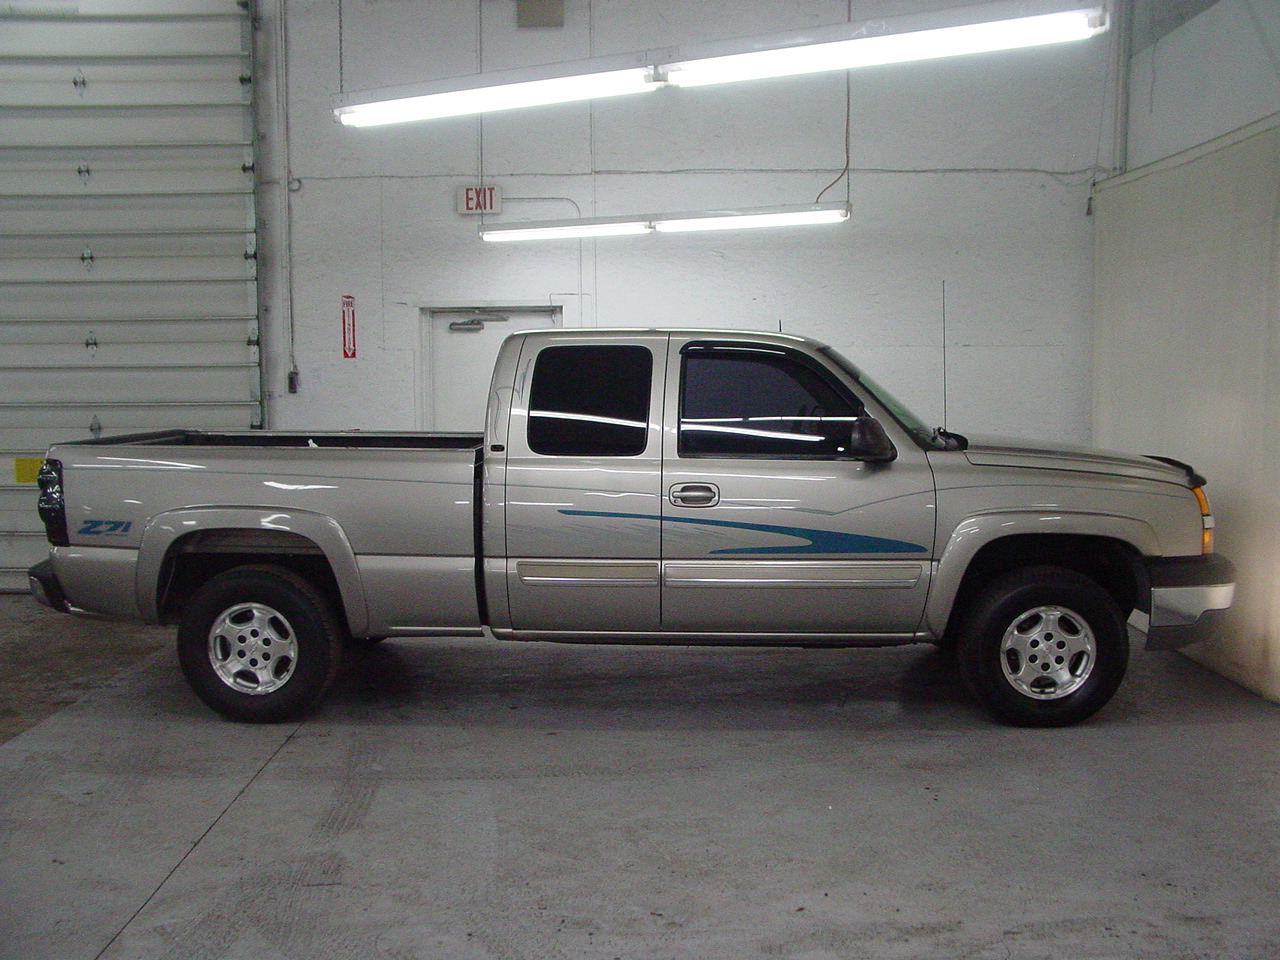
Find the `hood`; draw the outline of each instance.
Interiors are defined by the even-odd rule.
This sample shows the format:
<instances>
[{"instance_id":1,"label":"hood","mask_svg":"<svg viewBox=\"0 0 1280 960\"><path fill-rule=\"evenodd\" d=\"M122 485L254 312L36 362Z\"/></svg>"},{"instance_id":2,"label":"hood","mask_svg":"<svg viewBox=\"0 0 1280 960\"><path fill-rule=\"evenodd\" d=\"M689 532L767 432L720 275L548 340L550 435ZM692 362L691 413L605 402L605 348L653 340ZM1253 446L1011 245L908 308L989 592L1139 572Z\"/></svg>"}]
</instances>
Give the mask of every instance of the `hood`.
<instances>
[{"instance_id":1,"label":"hood","mask_svg":"<svg viewBox=\"0 0 1280 960\"><path fill-rule=\"evenodd\" d=\"M1079 446L1048 447L1022 441L979 437L972 439L964 454L971 464L982 465L1063 470L1140 478L1190 486L1193 473L1190 467L1176 462Z\"/></svg>"}]
</instances>

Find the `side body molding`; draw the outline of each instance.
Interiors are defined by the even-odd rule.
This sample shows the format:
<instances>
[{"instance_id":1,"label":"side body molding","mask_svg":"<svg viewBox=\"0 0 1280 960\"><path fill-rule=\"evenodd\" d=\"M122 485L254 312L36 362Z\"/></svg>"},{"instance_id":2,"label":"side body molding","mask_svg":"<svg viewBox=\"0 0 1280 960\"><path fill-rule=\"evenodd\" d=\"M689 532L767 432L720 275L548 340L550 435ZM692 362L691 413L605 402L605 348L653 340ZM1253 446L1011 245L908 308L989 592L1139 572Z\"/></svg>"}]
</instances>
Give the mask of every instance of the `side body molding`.
<instances>
[{"instance_id":1,"label":"side body molding","mask_svg":"<svg viewBox=\"0 0 1280 960\"><path fill-rule=\"evenodd\" d=\"M312 542L326 557L338 584L348 623L353 634L359 636L368 626L368 610L354 552L341 526L330 517L309 511L255 507L192 507L161 513L150 520L143 531L136 569L136 586L139 610L151 622L159 619L158 594L160 573L164 562L174 544L182 537L201 532L219 530L294 534ZM263 560L268 561L271 555L264 553Z\"/></svg>"},{"instance_id":2,"label":"side body molding","mask_svg":"<svg viewBox=\"0 0 1280 960\"><path fill-rule=\"evenodd\" d=\"M1013 536L1033 536L1074 535L1112 539L1129 544L1142 556L1159 555L1159 543L1154 531L1146 522L1129 517L1065 511L1002 511L974 515L966 518L955 527L939 558L931 590L926 604L924 626L926 634L940 638L946 628L963 579L971 561L980 549L998 540ZM1045 563L1052 563L1052 556L1047 554Z\"/></svg>"}]
</instances>

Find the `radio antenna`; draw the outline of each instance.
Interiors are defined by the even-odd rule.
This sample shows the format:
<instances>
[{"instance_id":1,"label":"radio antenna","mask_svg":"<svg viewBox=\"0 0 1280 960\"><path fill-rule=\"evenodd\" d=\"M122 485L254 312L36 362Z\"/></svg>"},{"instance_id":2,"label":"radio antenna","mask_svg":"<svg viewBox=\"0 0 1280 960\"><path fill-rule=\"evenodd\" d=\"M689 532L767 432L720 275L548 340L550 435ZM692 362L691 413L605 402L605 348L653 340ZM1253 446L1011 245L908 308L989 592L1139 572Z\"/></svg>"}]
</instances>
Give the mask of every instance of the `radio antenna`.
<instances>
[{"instance_id":1,"label":"radio antenna","mask_svg":"<svg viewBox=\"0 0 1280 960\"><path fill-rule=\"evenodd\" d=\"M941 285L941 342L942 364L942 429L946 430L948 421L947 416L947 348L946 325L946 282L943 278Z\"/></svg>"}]
</instances>

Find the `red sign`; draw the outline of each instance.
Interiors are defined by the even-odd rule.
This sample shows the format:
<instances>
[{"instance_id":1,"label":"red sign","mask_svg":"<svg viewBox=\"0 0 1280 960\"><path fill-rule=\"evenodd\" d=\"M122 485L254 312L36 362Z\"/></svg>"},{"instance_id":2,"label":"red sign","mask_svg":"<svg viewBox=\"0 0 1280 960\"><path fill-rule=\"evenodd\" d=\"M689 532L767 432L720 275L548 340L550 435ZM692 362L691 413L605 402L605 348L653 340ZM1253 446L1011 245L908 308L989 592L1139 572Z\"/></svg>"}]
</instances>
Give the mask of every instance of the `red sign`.
<instances>
[{"instance_id":1,"label":"red sign","mask_svg":"<svg viewBox=\"0 0 1280 960\"><path fill-rule=\"evenodd\" d=\"M456 195L457 212L462 215L493 213L500 213L502 206L502 197L501 188L495 185L479 185L475 186L458 187Z\"/></svg>"},{"instance_id":2,"label":"red sign","mask_svg":"<svg viewBox=\"0 0 1280 960\"><path fill-rule=\"evenodd\" d=\"M343 358L356 358L357 354L356 345L356 328L355 305L354 296L342 296L342 320Z\"/></svg>"}]
</instances>

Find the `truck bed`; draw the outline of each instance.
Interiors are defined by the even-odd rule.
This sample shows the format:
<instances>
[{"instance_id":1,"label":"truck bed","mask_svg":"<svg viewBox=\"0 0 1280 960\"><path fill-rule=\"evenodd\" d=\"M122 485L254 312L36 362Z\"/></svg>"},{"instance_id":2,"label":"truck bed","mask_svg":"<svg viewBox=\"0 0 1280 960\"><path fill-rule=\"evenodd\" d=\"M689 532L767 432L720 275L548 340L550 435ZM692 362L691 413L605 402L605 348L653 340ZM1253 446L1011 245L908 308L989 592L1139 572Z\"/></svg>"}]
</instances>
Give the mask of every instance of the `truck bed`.
<instances>
[{"instance_id":1,"label":"truck bed","mask_svg":"<svg viewBox=\"0 0 1280 960\"><path fill-rule=\"evenodd\" d=\"M64 472L63 485L76 509L66 529L70 544L60 560L64 586L73 606L97 612L153 620L163 615L155 590L135 595L135 568L145 583L163 583L176 558L222 551L258 553L283 547L316 550L338 559L335 572L352 631L379 634L462 630L478 628L476 489L480 475L481 435L384 432L220 432L169 430L54 445L49 454ZM245 545L248 530L258 541L251 551Z\"/></svg>"}]
</instances>

